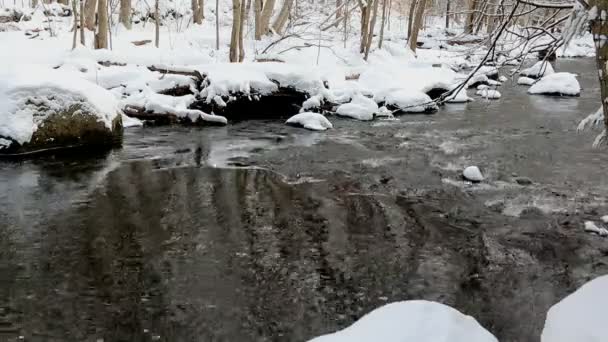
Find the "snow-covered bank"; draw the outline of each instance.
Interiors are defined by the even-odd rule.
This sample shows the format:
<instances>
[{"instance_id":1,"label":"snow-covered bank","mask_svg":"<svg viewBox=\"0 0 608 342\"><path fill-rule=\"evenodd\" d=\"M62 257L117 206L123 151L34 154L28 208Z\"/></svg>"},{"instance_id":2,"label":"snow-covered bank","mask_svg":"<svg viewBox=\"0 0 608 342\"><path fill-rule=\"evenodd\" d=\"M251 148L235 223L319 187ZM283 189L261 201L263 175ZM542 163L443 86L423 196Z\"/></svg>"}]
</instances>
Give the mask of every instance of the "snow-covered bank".
<instances>
[{"instance_id":1,"label":"snow-covered bank","mask_svg":"<svg viewBox=\"0 0 608 342\"><path fill-rule=\"evenodd\" d=\"M474 318L465 315L453 308L439 303L421 300L413 300L393 303L385 305L367 314L348 327L335 333L318 337L308 342L446 342L497 342L496 338L479 324Z\"/></svg>"}]
</instances>

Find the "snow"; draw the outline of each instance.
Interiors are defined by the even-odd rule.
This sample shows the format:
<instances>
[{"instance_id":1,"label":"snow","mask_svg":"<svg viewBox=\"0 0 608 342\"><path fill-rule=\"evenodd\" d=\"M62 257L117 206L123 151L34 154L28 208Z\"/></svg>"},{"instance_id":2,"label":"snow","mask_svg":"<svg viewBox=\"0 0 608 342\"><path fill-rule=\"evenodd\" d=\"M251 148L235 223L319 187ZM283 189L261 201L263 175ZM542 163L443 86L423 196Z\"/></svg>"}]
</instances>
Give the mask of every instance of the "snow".
<instances>
[{"instance_id":1,"label":"snow","mask_svg":"<svg viewBox=\"0 0 608 342\"><path fill-rule=\"evenodd\" d=\"M502 75L500 75L498 79L498 81L503 82L505 82L509 79L506 76Z\"/></svg>"},{"instance_id":2,"label":"snow","mask_svg":"<svg viewBox=\"0 0 608 342\"><path fill-rule=\"evenodd\" d=\"M605 223L608 223L608 215L605 215L601 217L601 221Z\"/></svg>"},{"instance_id":3,"label":"snow","mask_svg":"<svg viewBox=\"0 0 608 342\"><path fill-rule=\"evenodd\" d=\"M391 303L378 308L365 315L350 326L340 331L312 339L308 342L454 342L498 342L496 338L486 330L472 317L465 315L453 308L436 302L421 300L411 300Z\"/></svg>"},{"instance_id":4,"label":"snow","mask_svg":"<svg viewBox=\"0 0 608 342\"><path fill-rule=\"evenodd\" d=\"M28 143L34 133L47 117L74 104L80 104L108 128L112 129L112 122L119 112L118 102L110 92L97 85L82 78L78 75L68 71L59 71L37 66L28 66L27 71L18 65L14 65L9 68L0 71L0 136L13 139L20 144Z\"/></svg>"},{"instance_id":5,"label":"snow","mask_svg":"<svg viewBox=\"0 0 608 342\"><path fill-rule=\"evenodd\" d=\"M581 88L575 74L564 72L560 72L558 73L554 73L543 77L528 89L528 93L533 94L565 95L570 96L576 96L580 95Z\"/></svg>"},{"instance_id":6,"label":"snow","mask_svg":"<svg viewBox=\"0 0 608 342\"><path fill-rule=\"evenodd\" d=\"M130 117L124 114L122 114L122 120L124 129L125 128L135 127L139 127L143 126L143 122L140 120L139 119Z\"/></svg>"},{"instance_id":7,"label":"snow","mask_svg":"<svg viewBox=\"0 0 608 342\"><path fill-rule=\"evenodd\" d=\"M353 100L349 103L343 104L338 107L336 111L337 115L348 117L359 120L365 121L374 120L374 115L378 110L378 106L375 101L364 96L360 94L358 94L351 99Z\"/></svg>"},{"instance_id":8,"label":"snow","mask_svg":"<svg viewBox=\"0 0 608 342\"><path fill-rule=\"evenodd\" d=\"M400 111L406 113L419 113L437 110L438 107L428 95L419 91L410 91L402 89L394 89L383 92L379 92L375 94L374 99L377 103L383 102L387 105L396 107Z\"/></svg>"},{"instance_id":9,"label":"snow","mask_svg":"<svg viewBox=\"0 0 608 342\"><path fill-rule=\"evenodd\" d=\"M606 317L608 314L608 297L606 294L608 290L608 274L594 279L588 282L553 306L549 310L547 314L544 327L541 336L541 342L602 342L608 340L608 331L606 328Z\"/></svg>"},{"instance_id":10,"label":"snow","mask_svg":"<svg viewBox=\"0 0 608 342\"><path fill-rule=\"evenodd\" d=\"M584 224L584 230L587 232L595 233L601 236L608 236L608 229L599 227L593 222L591 221L586 221Z\"/></svg>"},{"instance_id":11,"label":"snow","mask_svg":"<svg viewBox=\"0 0 608 342\"><path fill-rule=\"evenodd\" d=\"M544 61L538 61L532 66L528 68L523 70L520 72L521 76L524 76L532 78L539 78L543 76L549 75L555 73L551 63Z\"/></svg>"},{"instance_id":12,"label":"snow","mask_svg":"<svg viewBox=\"0 0 608 342\"><path fill-rule=\"evenodd\" d=\"M468 166L470 167L466 167L463 171L463 177L466 179L470 181L477 182L483 181L484 178L480 170L477 166Z\"/></svg>"},{"instance_id":13,"label":"snow","mask_svg":"<svg viewBox=\"0 0 608 342\"><path fill-rule=\"evenodd\" d=\"M468 96L467 92L465 87L464 87L457 92L459 93L455 93L447 97L446 100L447 103L463 103L473 101L473 99Z\"/></svg>"},{"instance_id":14,"label":"snow","mask_svg":"<svg viewBox=\"0 0 608 342\"><path fill-rule=\"evenodd\" d=\"M517 84L521 85L525 85L529 86L534 84L536 81L535 79L523 76L522 76L518 78L517 83Z\"/></svg>"},{"instance_id":15,"label":"snow","mask_svg":"<svg viewBox=\"0 0 608 342\"><path fill-rule=\"evenodd\" d=\"M499 99L501 98L501 94L498 90L488 89L477 90L476 94L484 98L489 99Z\"/></svg>"},{"instance_id":16,"label":"snow","mask_svg":"<svg viewBox=\"0 0 608 342\"><path fill-rule=\"evenodd\" d=\"M333 128L333 126L327 118L321 114L310 112L304 112L293 116L286 121L286 124L297 125L310 130L322 131Z\"/></svg>"}]
</instances>

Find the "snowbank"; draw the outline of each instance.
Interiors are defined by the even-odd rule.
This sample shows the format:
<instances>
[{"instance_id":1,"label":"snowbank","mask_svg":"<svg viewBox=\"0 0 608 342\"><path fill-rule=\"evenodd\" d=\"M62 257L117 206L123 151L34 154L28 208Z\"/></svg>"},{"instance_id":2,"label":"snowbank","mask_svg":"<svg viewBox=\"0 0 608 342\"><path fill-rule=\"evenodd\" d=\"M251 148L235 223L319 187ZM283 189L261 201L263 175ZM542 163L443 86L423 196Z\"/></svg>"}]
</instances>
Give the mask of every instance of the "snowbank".
<instances>
[{"instance_id":1,"label":"snowbank","mask_svg":"<svg viewBox=\"0 0 608 342\"><path fill-rule=\"evenodd\" d=\"M24 66L13 66L0 72L0 136L12 139L22 145L31 141L32 136L44 122L49 117L75 105L81 106L81 111L93 116L109 130L113 130L113 123L120 112L118 102L109 91L70 72L49 69L32 65Z\"/></svg>"},{"instance_id":2,"label":"snowbank","mask_svg":"<svg viewBox=\"0 0 608 342\"><path fill-rule=\"evenodd\" d=\"M453 308L439 303L421 300L413 300L393 303L385 305L365 315L352 325L338 332L318 337L308 342L459 342L497 342L496 338L486 330L473 318L463 314Z\"/></svg>"},{"instance_id":3,"label":"snowbank","mask_svg":"<svg viewBox=\"0 0 608 342\"><path fill-rule=\"evenodd\" d=\"M305 112L293 116L286 121L286 125L287 124L298 126L311 130L322 131L333 128L333 126L330 121L321 114L310 112Z\"/></svg>"},{"instance_id":4,"label":"snowbank","mask_svg":"<svg viewBox=\"0 0 608 342\"><path fill-rule=\"evenodd\" d=\"M548 75L542 78L528 89L528 93L533 94L555 95L560 96L579 96L580 94L581 88L575 74L564 72L561 72Z\"/></svg>"},{"instance_id":5,"label":"snowbank","mask_svg":"<svg viewBox=\"0 0 608 342\"><path fill-rule=\"evenodd\" d=\"M378 105L371 99L359 94L353 97L350 103L343 104L338 107L336 111L337 115L348 117L355 119L364 121L368 121L374 119L374 115L378 110Z\"/></svg>"},{"instance_id":6,"label":"snowbank","mask_svg":"<svg viewBox=\"0 0 608 342\"><path fill-rule=\"evenodd\" d=\"M521 71L519 75L524 76L531 78L539 78L548 75L552 74L555 72L552 66L549 62L543 61L539 61L532 66Z\"/></svg>"},{"instance_id":7,"label":"snowbank","mask_svg":"<svg viewBox=\"0 0 608 342\"><path fill-rule=\"evenodd\" d=\"M608 275L597 278L585 284L577 290L550 308L547 314L544 327L541 336L541 342L593 342L608 341L608 329L606 329L606 319L608 312Z\"/></svg>"}]
</instances>

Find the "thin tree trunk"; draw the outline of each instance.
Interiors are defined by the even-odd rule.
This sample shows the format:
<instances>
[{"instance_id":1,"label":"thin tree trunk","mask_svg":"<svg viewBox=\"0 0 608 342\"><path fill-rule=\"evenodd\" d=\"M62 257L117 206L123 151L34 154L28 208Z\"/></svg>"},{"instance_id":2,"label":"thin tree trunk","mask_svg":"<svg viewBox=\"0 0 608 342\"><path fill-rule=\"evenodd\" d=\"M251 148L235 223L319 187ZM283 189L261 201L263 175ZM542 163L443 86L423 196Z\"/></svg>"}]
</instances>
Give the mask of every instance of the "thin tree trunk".
<instances>
[{"instance_id":1,"label":"thin tree trunk","mask_svg":"<svg viewBox=\"0 0 608 342\"><path fill-rule=\"evenodd\" d=\"M599 15L595 19L591 20L591 29L596 49L596 59L601 91L601 97L604 116L604 120L605 128L603 142L605 142L608 137L608 65L608 44L605 44L605 37L608 36L608 22ZM599 0L595 1L591 1L590 6L597 6L597 13L604 13L608 12L608 0ZM597 144L602 143L602 141L595 140Z\"/></svg>"},{"instance_id":2,"label":"thin tree trunk","mask_svg":"<svg viewBox=\"0 0 608 342\"><path fill-rule=\"evenodd\" d=\"M216 50L219 50L220 41L219 38L219 0L216 0L215 16L216 18Z\"/></svg>"},{"instance_id":3,"label":"thin tree trunk","mask_svg":"<svg viewBox=\"0 0 608 342\"><path fill-rule=\"evenodd\" d=\"M360 32L361 36L360 43L360 53L364 53L368 38L367 36L369 32L369 20L371 13L371 8L370 3L366 2L364 7L361 7L361 23ZM371 1L373 0L368 0Z\"/></svg>"},{"instance_id":4,"label":"thin tree trunk","mask_svg":"<svg viewBox=\"0 0 608 342\"><path fill-rule=\"evenodd\" d=\"M447 29L449 28L450 20L450 8L451 0L446 0L446 11L445 24L445 28Z\"/></svg>"},{"instance_id":5,"label":"thin tree trunk","mask_svg":"<svg viewBox=\"0 0 608 342\"><path fill-rule=\"evenodd\" d=\"M285 26L288 20L291 9L292 8L293 0L284 0L284 2L280 12L275 21L273 24L273 27L274 31L280 34L282 33Z\"/></svg>"},{"instance_id":6,"label":"thin tree trunk","mask_svg":"<svg viewBox=\"0 0 608 342\"><path fill-rule=\"evenodd\" d=\"M262 35L268 34L270 30L270 20L274 9L275 1L277 0L266 0L263 7L261 15L261 29Z\"/></svg>"},{"instance_id":7,"label":"thin tree trunk","mask_svg":"<svg viewBox=\"0 0 608 342\"><path fill-rule=\"evenodd\" d=\"M85 27L91 31L95 31L96 22L95 18L96 12L97 0L86 0L85 5Z\"/></svg>"},{"instance_id":8,"label":"thin tree trunk","mask_svg":"<svg viewBox=\"0 0 608 342\"><path fill-rule=\"evenodd\" d=\"M465 28L464 32L468 34L474 33L473 32L475 20L475 12L477 8L478 1L476 0L468 0L469 2L469 12L467 15L465 24Z\"/></svg>"},{"instance_id":9,"label":"thin tree trunk","mask_svg":"<svg viewBox=\"0 0 608 342\"><path fill-rule=\"evenodd\" d=\"M425 9L426 4L426 0L420 0L420 1L417 7L412 27L412 31L408 41L410 49L415 52L417 47L417 39L419 31L421 27L423 14Z\"/></svg>"},{"instance_id":10,"label":"thin tree trunk","mask_svg":"<svg viewBox=\"0 0 608 342\"><path fill-rule=\"evenodd\" d=\"M159 4L159 0L156 0L155 3L155 47L157 48L159 47L160 35L160 19Z\"/></svg>"},{"instance_id":11,"label":"thin tree trunk","mask_svg":"<svg viewBox=\"0 0 608 342\"><path fill-rule=\"evenodd\" d=\"M261 20L262 12L262 6L263 8L262 0L253 0L255 1L254 5L255 19L255 32L254 36L255 40L260 40L262 35L262 18Z\"/></svg>"},{"instance_id":12,"label":"thin tree trunk","mask_svg":"<svg viewBox=\"0 0 608 342\"><path fill-rule=\"evenodd\" d=\"M378 48L381 49L382 49L384 34L384 32L386 17L388 9L386 4L388 0L383 0L382 17L381 22L381 26L380 30Z\"/></svg>"},{"instance_id":13,"label":"thin tree trunk","mask_svg":"<svg viewBox=\"0 0 608 342\"><path fill-rule=\"evenodd\" d=\"M335 27L338 27L340 22L340 19L342 16L343 11L339 8L342 6L342 0L336 0L336 12L335 16L336 18L336 22Z\"/></svg>"},{"instance_id":14,"label":"thin tree trunk","mask_svg":"<svg viewBox=\"0 0 608 342\"><path fill-rule=\"evenodd\" d=\"M408 18L408 29L407 31L408 41L411 36L413 20L414 20L414 15L417 4L419 0L411 0L411 1Z\"/></svg>"},{"instance_id":15,"label":"thin tree trunk","mask_svg":"<svg viewBox=\"0 0 608 342\"><path fill-rule=\"evenodd\" d=\"M199 6L198 0L191 0L191 7L193 15L193 23L197 24L201 24L202 22L202 20L200 16L200 11L198 6Z\"/></svg>"},{"instance_id":16,"label":"thin tree trunk","mask_svg":"<svg viewBox=\"0 0 608 342\"><path fill-rule=\"evenodd\" d=\"M120 0L119 22L123 24L126 29L130 30L131 28L131 0Z\"/></svg>"},{"instance_id":17,"label":"thin tree trunk","mask_svg":"<svg viewBox=\"0 0 608 342\"><path fill-rule=\"evenodd\" d=\"M78 0L72 0L72 8L74 20L73 23L74 27L73 28L74 33L73 34L72 50L76 48L78 31L78 26L77 17L78 19L77 12L77 6L76 1Z\"/></svg>"},{"instance_id":18,"label":"thin tree trunk","mask_svg":"<svg viewBox=\"0 0 608 342\"><path fill-rule=\"evenodd\" d=\"M198 4L199 14L201 21L202 23L202 21L205 17L204 0L198 0Z\"/></svg>"},{"instance_id":19,"label":"thin tree trunk","mask_svg":"<svg viewBox=\"0 0 608 342\"><path fill-rule=\"evenodd\" d=\"M85 46L85 32L84 27L85 29L84 18L84 0L79 0L80 12L80 17L79 21L80 27L80 41L81 45Z\"/></svg>"},{"instance_id":20,"label":"thin tree trunk","mask_svg":"<svg viewBox=\"0 0 608 342\"><path fill-rule=\"evenodd\" d=\"M378 5L380 0L374 0L373 14L372 15L371 22L369 26L369 31L367 37L364 60L368 61L367 60L371 49L371 44L372 44L375 26L377 15Z\"/></svg>"},{"instance_id":21,"label":"thin tree trunk","mask_svg":"<svg viewBox=\"0 0 608 342\"><path fill-rule=\"evenodd\" d=\"M232 0L233 6L233 19L231 35L231 39L229 53L229 58L230 62L237 62L238 60L239 37L240 17L240 0Z\"/></svg>"},{"instance_id":22,"label":"thin tree trunk","mask_svg":"<svg viewBox=\"0 0 608 342\"><path fill-rule=\"evenodd\" d=\"M108 21L107 0L98 0L98 10L97 8L98 16L98 25L96 37L96 42L95 47L98 49L108 49L108 36L109 26Z\"/></svg>"},{"instance_id":23,"label":"thin tree trunk","mask_svg":"<svg viewBox=\"0 0 608 342\"><path fill-rule=\"evenodd\" d=\"M240 10L239 31L239 42L238 40L239 48L239 62L243 61L245 56L245 52L243 40L244 31L245 23L246 11L245 0L241 0L240 3Z\"/></svg>"}]
</instances>

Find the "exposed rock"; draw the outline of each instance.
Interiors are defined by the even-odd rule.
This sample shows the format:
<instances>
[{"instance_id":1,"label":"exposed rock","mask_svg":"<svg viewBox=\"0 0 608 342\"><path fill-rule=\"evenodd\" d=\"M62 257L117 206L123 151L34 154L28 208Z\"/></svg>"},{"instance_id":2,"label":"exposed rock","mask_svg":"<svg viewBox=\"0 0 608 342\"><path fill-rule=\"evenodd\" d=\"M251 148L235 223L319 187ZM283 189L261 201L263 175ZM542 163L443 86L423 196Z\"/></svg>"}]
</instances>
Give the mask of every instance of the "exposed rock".
<instances>
[{"instance_id":1,"label":"exposed rock","mask_svg":"<svg viewBox=\"0 0 608 342\"><path fill-rule=\"evenodd\" d=\"M533 182L530 178L524 177L518 177L514 180L520 185L529 185L533 183Z\"/></svg>"},{"instance_id":2,"label":"exposed rock","mask_svg":"<svg viewBox=\"0 0 608 342\"><path fill-rule=\"evenodd\" d=\"M484 178L481 172L477 166L470 166L466 168L465 168L463 172L463 177L467 180L474 182L479 182L483 180Z\"/></svg>"}]
</instances>

